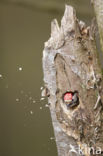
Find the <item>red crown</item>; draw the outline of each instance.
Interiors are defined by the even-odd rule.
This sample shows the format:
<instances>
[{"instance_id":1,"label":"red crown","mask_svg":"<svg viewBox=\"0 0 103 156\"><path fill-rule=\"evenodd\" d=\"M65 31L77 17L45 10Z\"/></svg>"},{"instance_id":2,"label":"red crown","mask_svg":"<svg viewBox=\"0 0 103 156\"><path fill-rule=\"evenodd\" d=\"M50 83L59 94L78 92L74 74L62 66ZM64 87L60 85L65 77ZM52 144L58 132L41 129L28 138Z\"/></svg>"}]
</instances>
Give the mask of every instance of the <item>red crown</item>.
<instances>
[{"instance_id":1,"label":"red crown","mask_svg":"<svg viewBox=\"0 0 103 156\"><path fill-rule=\"evenodd\" d=\"M64 102L68 102L72 101L72 98L73 96L71 92L67 92L65 93L63 99L64 97Z\"/></svg>"}]
</instances>

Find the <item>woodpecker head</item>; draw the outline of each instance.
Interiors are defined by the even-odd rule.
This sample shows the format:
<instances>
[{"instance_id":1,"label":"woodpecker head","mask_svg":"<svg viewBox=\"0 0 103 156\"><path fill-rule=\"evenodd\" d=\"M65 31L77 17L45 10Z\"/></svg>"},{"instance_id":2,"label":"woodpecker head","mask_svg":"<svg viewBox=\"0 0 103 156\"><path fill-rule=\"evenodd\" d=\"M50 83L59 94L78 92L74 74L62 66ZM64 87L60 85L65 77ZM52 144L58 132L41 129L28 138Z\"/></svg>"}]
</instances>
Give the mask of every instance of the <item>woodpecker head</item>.
<instances>
[{"instance_id":1,"label":"woodpecker head","mask_svg":"<svg viewBox=\"0 0 103 156\"><path fill-rule=\"evenodd\" d=\"M70 91L66 91L68 92L64 93L63 98L64 102L66 103L70 103L72 101L73 93Z\"/></svg>"},{"instance_id":2,"label":"woodpecker head","mask_svg":"<svg viewBox=\"0 0 103 156\"><path fill-rule=\"evenodd\" d=\"M65 104L66 104L68 108L71 108L78 105L79 103L78 91L73 91L75 92L70 91L66 91L63 95L63 100Z\"/></svg>"}]
</instances>

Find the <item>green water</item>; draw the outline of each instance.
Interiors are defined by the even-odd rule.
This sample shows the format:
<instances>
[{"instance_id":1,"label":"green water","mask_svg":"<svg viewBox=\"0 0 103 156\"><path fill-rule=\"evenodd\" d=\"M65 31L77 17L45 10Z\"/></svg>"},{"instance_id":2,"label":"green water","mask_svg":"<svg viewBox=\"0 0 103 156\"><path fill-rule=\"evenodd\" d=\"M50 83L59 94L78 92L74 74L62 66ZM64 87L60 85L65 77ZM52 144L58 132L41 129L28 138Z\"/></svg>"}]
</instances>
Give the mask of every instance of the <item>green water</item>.
<instances>
[{"instance_id":1,"label":"green water","mask_svg":"<svg viewBox=\"0 0 103 156\"><path fill-rule=\"evenodd\" d=\"M65 1L61 0L57 0L55 4L52 0L47 3L40 0L36 2L36 7L30 7L9 3L9 1L0 1L0 64L0 156L57 156L56 144L55 143L52 125L49 110L44 104L47 104L47 100L41 100L41 91L40 89L43 85L42 60L42 54L44 42L49 39L50 33L50 23L53 18L58 18L59 22L63 12ZM93 15L92 10L90 6L89 1L81 0L71 0L70 3L74 5L77 10L77 14L79 18L84 19L89 24L91 19ZM43 10L41 4L43 4Z\"/></svg>"}]
</instances>

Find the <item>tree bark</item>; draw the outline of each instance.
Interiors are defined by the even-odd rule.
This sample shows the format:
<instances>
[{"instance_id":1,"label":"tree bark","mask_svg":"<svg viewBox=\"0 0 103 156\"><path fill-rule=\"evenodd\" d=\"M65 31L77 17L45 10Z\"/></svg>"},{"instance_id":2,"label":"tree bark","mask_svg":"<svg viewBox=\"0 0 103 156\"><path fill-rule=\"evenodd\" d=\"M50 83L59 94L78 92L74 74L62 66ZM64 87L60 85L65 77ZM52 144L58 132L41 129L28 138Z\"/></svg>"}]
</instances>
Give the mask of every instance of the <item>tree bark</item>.
<instances>
[{"instance_id":1,"label":"tree bark","mask_svg":"<svg viewBox=\"0 0 103 156\"><path fill-rule=\"evenodd\" d=\"M70 6L66 6L65 12L63 17L61 21L61 27L59 27L57 20L53 20L51 26L51 36L49 40L45 43L45 47L43 53L43 66L45 89L43 92L43 96L46 95L48 96L48 101L50 105L50 109L54 130L57 146L58 152L58 156L76 156L83 155L87 156L94 155L99 155L103 147L103 98L102 93L103 91L102 74L96 49L95 38L95 29L92 23L91 27L86 27L85 23L77 19L75 10ZM78 91L79 104L72 108L68 107L63 99L63 96L66 91L71 91L73 92ZM90 149L92 146L92 150Z\"/></svg>"},{"instance_id":2,"label":"tree bark","mask_svg":"<svg viewBox=\"0 0 103 156\"><path fill-rule=\"evenodd\" d=\"M99 33L101 46L102 54L103 52L103 0L93 0L93 2L95 13L98 26Z\"/></svg>"}]
</instances>

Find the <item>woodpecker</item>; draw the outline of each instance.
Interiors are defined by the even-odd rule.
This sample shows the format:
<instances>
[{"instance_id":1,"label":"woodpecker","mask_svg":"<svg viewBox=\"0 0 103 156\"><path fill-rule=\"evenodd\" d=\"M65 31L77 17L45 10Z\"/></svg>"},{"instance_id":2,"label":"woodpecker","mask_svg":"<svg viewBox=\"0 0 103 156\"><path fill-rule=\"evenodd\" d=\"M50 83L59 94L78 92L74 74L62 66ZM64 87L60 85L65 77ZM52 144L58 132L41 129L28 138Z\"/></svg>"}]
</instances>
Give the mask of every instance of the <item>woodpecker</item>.
<instances>
[{"instance_id":1,"label":"woodpecker","mask_svg":"<svg viewBox=\"0 0 103 156\"><path fill-rule=\"evenodd\" d=\"M78 105L79 103L78 91L73 91L75 92L70 91L66 91L68 92L64 93L63 97L63 101L66 103L67 107L68 108L72 108Z\"/></svg>"}]
</instances>

